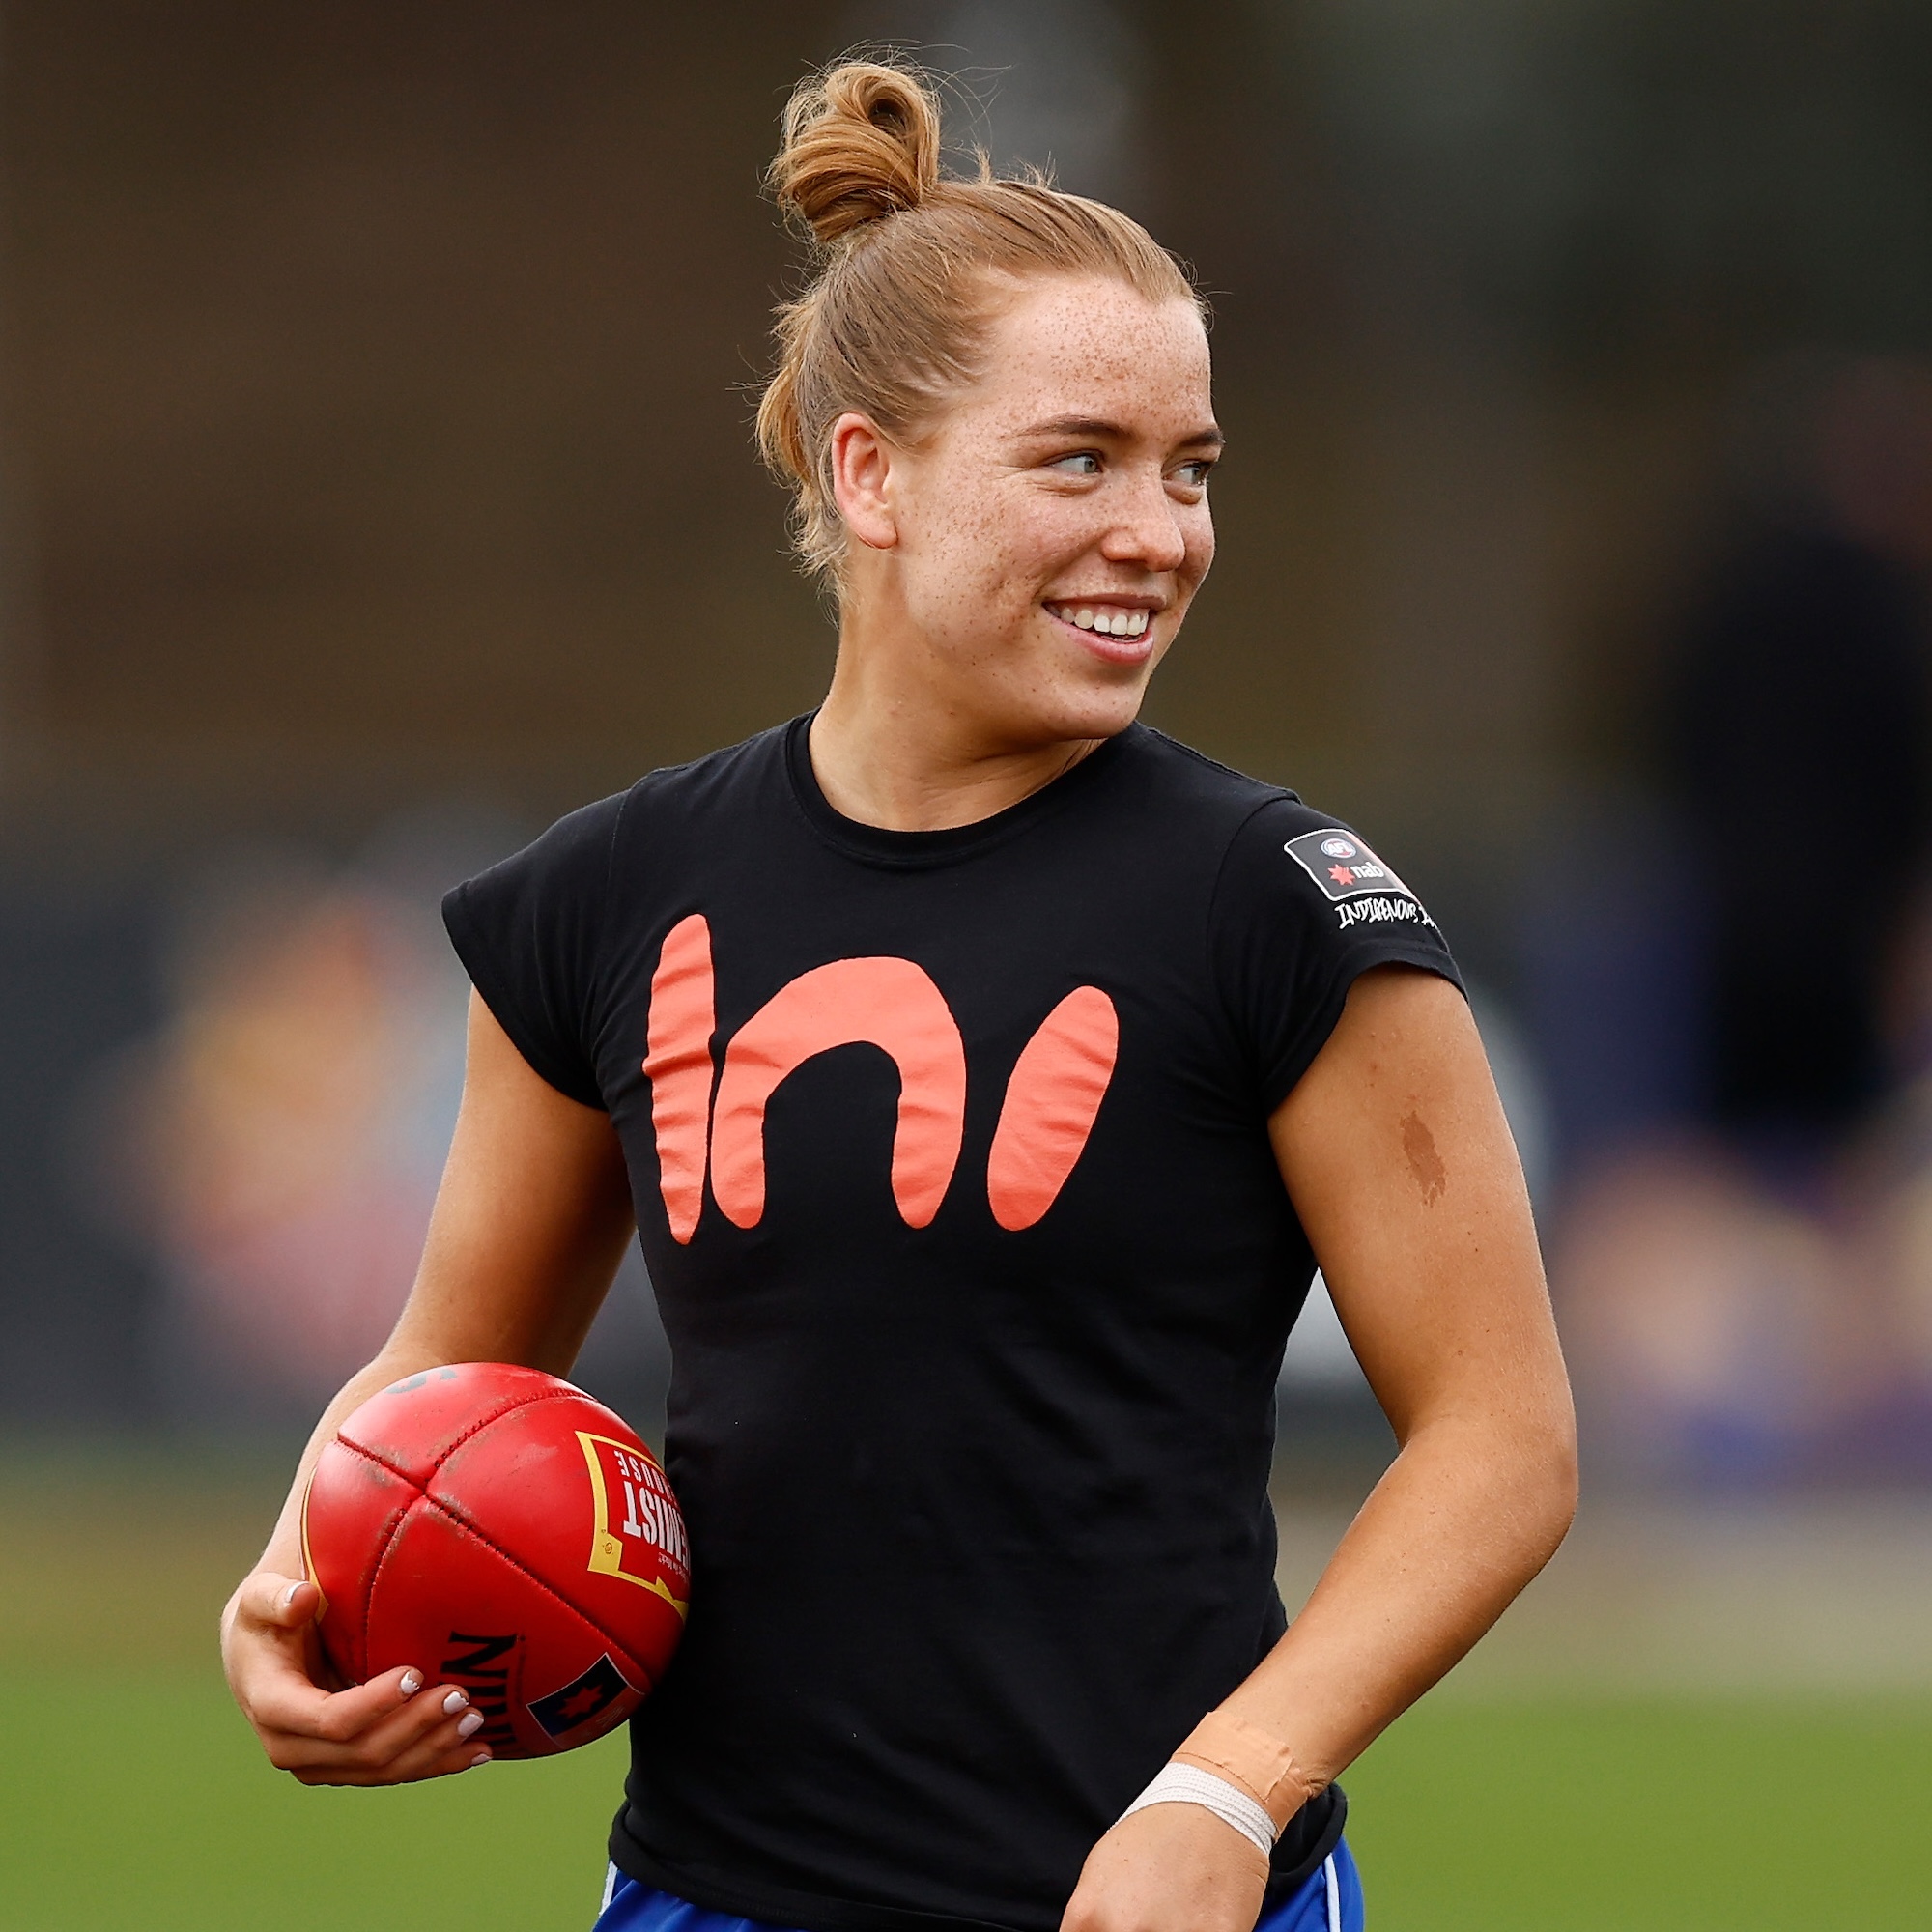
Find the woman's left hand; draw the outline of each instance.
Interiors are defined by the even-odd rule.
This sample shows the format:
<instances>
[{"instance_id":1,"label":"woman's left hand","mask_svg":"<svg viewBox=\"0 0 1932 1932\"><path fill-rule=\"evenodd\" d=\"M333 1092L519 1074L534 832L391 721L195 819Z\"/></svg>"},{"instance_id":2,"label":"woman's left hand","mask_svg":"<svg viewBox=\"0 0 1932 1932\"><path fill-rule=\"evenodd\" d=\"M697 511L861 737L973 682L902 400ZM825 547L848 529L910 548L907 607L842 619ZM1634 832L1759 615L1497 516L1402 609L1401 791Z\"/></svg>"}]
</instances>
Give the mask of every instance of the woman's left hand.
<instances>
[{"instance_id":1,"label":"woman's left hand","mask_svg":"<svg viewBox=\"0 0 1932 1932\"><path fill-rule=\"evenodd\" d=\"M1254 1843L1200 1804L1165 1802L1133 1813L1117 1823L1094 1844L1062 1920L1062 1932L1252 1932L1261 1915L1268 1873L1268 1862Z\"/></svg>"}]
</instances>

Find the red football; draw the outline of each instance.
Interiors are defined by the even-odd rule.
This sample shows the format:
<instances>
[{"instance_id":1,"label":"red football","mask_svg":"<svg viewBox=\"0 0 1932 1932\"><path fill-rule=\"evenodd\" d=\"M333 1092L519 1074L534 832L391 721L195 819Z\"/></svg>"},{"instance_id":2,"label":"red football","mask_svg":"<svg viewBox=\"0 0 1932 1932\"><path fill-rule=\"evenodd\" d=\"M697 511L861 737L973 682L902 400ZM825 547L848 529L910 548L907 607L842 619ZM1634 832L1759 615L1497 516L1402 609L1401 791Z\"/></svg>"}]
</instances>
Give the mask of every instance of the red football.
<instances>
[{"instance_id":1,"label":"red football","mask_svg":"<svg viewBox=\"0 0 1932 1932\"><path fill-rule=\"evenodd\" d=\"M434 1369L393 1384L356 1408L323 1452L304 1498L303 1536L308 1574L325 1595L319 1632L328 1660L346 1682L361 1682L400 1664L421 1668L428 1682L461 1685L487 1721L475 1738L498 1757L533 1757L577 1747L624 1721L662 1674L681 1634L689 1593L689 1554L680 1512L660 1464L632 1430L610 1410L560 1378L511 1364L475 1363Z\"/></svg>"}]
</instances>

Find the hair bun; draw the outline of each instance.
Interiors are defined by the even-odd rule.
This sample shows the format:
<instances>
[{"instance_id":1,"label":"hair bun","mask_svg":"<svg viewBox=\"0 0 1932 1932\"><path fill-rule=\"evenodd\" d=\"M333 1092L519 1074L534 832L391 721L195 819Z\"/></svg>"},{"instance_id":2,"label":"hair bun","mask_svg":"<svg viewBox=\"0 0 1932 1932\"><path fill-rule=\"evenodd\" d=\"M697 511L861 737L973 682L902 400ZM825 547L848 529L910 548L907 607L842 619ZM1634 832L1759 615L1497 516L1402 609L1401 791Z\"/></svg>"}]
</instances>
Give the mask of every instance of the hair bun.
<instances>
[{"instance_id":1,"label":"hair bun","mask_svg":"<svg viewBox=\"0 0 1932 1932\"><path fill-rule=\"evenodd\" d=\"M783 144L769 172L769 183L781 208L806 224L820 246L832 244L865 223L918 207L939 181L940 105L934 90L918 71L874 61L849 61L799 84L782 116Z\"/></svg>"}]
</instances>

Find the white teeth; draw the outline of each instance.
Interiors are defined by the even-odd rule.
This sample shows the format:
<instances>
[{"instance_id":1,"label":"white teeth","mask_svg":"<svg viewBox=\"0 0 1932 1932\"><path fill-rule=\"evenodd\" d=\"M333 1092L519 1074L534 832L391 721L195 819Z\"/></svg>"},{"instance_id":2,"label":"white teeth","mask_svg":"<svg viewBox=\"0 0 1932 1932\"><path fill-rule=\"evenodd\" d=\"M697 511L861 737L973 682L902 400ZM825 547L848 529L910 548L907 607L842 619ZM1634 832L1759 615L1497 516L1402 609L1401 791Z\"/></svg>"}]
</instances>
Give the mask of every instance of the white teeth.
<instances>
[{"instance_id":1,"label":"white teeth","mask_svg":"<svg viewBox=\"0 0 1932 1932\"><path fill-rule=\"evenodd\" d=\"M1092 607L1048 606L1055 614L1082 629L1119 637L1137 638L1145 634L1151 621L1151 613L1145 611L1094 611Z\"/></svg>"}]
</instances>

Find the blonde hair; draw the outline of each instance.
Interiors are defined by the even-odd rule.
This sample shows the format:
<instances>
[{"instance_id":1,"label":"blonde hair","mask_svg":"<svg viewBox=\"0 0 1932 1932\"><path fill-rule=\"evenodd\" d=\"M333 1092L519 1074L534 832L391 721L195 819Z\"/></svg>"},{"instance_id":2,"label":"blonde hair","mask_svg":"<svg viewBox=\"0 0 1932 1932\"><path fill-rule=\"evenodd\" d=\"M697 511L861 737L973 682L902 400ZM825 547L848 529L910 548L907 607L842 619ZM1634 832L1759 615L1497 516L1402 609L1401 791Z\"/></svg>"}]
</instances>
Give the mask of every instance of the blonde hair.
<instances>
[{"instance_id":1,"label":"blonde hair","mask_svg":"<svg viewBox=\"0 0 1932 1932\"><path fill-rule=\"evenodd\" d=\"M793 489L793 539L802 563L813 575L835 569L845 554L845 531L832 494L830 431L840 413L862 412L895 441L916 444L951 397L975 381L982 339L1003 289L1042 274L1117 276L1151 301L1201 301L1185 270L1135 220L1103 204L1057 190L1044 178L996 179L983 154L976 180L941 175L939 101L933 83L918 69L881 59L844 61L798 85L784 110L782 146L767 176L780 208L810 236L816 270L804 293L776 310L779 361L759 403L755 429L767 466Z\"/></svg>"}]
</instances>

